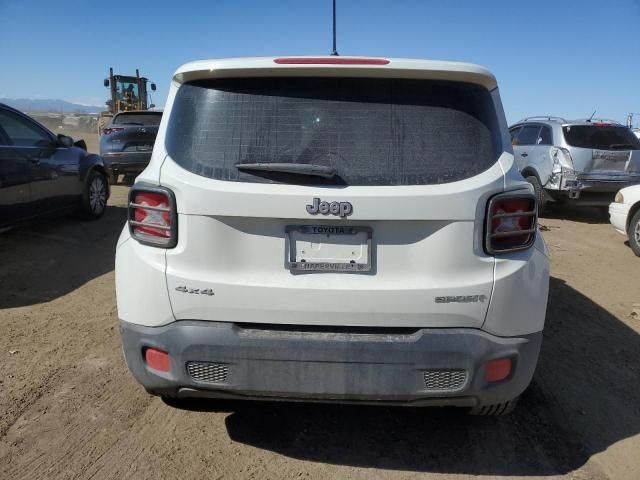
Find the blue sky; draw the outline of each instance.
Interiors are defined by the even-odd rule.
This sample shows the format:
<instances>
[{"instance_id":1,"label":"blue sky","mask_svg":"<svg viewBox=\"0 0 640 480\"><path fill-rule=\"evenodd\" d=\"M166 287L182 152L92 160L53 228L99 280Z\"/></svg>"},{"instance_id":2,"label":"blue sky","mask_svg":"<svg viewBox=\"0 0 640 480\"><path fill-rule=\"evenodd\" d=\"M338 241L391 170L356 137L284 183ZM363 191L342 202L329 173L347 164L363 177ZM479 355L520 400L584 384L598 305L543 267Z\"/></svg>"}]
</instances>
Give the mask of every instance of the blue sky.
<instances>
[{"instance_id":1,"label":"blue sky","mask_svg":"<svg viewBox=\"0 0 640 480\"><path fill-rule=\"evenodd\" d=\"M508 121L535 114L551 114L574 118L588 116L596 108L598 115L623 121L629 111L640 112L640 0L539 0L535 2L428 0L338 0L338 51L342 54L443 59L476 62L489 68L498 79ZM266 1L234 0L188 1L70 1L0 0L0 97L58 98L88 104L102 104L108 92L101 84L110 66L122 73L134 72L136 67L159 85L153 102L163 105L172 73L181 64L194 59L239 56L329 54L331 47L331 0Z\"/></svg>"}]
</instances>

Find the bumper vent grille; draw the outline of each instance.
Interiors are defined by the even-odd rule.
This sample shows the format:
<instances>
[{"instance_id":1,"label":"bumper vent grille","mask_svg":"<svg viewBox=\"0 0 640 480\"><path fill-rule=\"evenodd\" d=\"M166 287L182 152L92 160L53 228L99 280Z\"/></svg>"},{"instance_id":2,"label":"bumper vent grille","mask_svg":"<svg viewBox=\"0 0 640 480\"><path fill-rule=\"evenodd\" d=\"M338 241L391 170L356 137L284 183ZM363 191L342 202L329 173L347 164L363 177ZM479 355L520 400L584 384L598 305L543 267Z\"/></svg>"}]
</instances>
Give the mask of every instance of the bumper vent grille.
<instances>
[{"instance_id":1,"label":"bumper vent grille","mask_svg":"<svg viewBox=\"0 0 640 480\"><path fill-rule=\"evenodd\" d=\"M428 370L423 372L426 389L430 391L456 391L460 390L465 386L467 379L467 370Z\"/></svg>"},{"instance_id":2,"label":"bumper vent grille","mask_svg":"<svg viewBox=\"0 0 640 480\"><path fill-rule=\"evenodd\" d=\"M228 365L224 364L197 362L186 362L187 370L190 376L196 381L210 383L226 383L229 370Z\"/></svg>"}]
</instances>

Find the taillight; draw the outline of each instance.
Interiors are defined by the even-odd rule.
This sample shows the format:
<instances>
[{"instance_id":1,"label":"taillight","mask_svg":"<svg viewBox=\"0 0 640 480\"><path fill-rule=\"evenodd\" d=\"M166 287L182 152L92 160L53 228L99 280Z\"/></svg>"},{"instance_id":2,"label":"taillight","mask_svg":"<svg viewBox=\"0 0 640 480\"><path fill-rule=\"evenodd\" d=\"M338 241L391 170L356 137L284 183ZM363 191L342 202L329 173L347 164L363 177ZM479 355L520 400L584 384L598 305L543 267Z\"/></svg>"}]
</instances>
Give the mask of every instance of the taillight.
<instances>
[{"instance_id":1,"label":"taillight","mask_svg":"<svg viewBox=\"0 0 640 480\"><path fill-rule=\"evenodd\" d=\"M574 171L574 165L570 151L568 149L561 147L554 147L551 149L551 153L554 160L554 171L562 172L563 170L568 171ZM556 167L560 167L559 169Z\"/></svg>"},{"instance_id":2,"label":"taillight","mask_svg":"<svg viewBox=\"0 0 640 480\"><path fill-rule=\"evenodd\" d=\"M517 192L507 192L493 197L489 202L486 223L485 251L489 254L498 254L527 249L534 243L537 225L537 204L535 196L528 192L521 193Z\"/></svg>"},{"instance_id":3,"label":"taillight","mask_svg":"<svg viewBox=\"0 0 640 480\"><path fill-rule=\"evenodd\" d=\"M122 127L107 127L102 130L103 135L108 135L112 133L118 132L124 130L124 128Z\"/></svg>"},{"instance_id":4,"label":"taillight","mask_svg":"<svg viewBox=\"0 0 640 480\"><path fill-rule=\"evenodd\" d=\"M274 62L278 64L291 65L387 65L391 62L387 59L377 58L354 58L346 57L333 56L329 57L287 57L274 59Z\"/></svg>"},{"instance_id":5,"label":"taillight","mask_svg":"<svg viewBox=\"0 0 640 480\"><path fill-rule=\"evenodd\" d=\"M128 220L131 236L143 244L153 246L165 248L173 248L177 242L177 215L174 194L166 188L141 184L132 186L129 195L129 203Z\"/></svg>"}]
</instances>

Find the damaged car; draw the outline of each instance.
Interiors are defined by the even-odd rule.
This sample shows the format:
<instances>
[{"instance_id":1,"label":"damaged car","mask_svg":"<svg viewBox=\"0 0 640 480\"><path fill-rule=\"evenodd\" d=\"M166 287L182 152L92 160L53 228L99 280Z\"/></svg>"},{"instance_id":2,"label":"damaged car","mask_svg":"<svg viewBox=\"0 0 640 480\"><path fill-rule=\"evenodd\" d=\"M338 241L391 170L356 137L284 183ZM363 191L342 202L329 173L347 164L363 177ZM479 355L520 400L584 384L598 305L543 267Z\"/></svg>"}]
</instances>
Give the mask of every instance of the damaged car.
<instances>
[{"instance_id":1,"label":"damaged car","mask_svg":"<svg viewBox=\"0 0 640 480\"><path fill-rule=\"evenodd\" d=\"M552 201L559 205L565 204L585 206L607 207L621 188L640 183L640 141L628 127L613 121L591 119L568 121L561 117L529 117L518 122L509 129L516 162L522 175L533 186L538 199L539 211L543 211L547 202Z\"/></svg>"}]
</instances>

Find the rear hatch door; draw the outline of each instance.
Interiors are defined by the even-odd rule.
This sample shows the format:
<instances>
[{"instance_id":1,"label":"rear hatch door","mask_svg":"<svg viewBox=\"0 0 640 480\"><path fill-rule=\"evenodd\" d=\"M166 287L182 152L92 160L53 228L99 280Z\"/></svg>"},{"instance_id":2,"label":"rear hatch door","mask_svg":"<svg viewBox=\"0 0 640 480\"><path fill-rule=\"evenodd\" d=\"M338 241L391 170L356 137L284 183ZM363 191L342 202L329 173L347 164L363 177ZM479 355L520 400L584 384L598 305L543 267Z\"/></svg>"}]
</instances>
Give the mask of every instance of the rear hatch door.
<instances>
[{"instance_id":1,"label":"rear hatch door","mask_svg":"<svg viewBox=\"0 0 640 480\"><path fill-rule=\"evenodd\" d=\"M417 327L482 327L493 288L494 258L483 253L482 237L487 199L504 188L504 175L498 162L502 149L496 110L490 93L482 86L458 82L422 80L323 78L252 78L248 79L212 79L183 85L175 94L164 145L167 153L161 172L161 183L174 191L178 210L178 246L167 251L167 287L176 318L257 323ZM306 169L336 170L333 176L283 171L280 166L290 164Z\"/></svg>"},{"instance_id":2,"label":"rear hatch door","mask_svg":"<svg viewBox=\"0 0 640 480\"><path fill-rule=\"evenodd\" d=\"M629 128L620 125L601 123L596 123L589 125L571 125L563 126L563 132L566 142L571 148L571 155L577 172L591 178L606 177L614 178L640 175L640 141Z\"/></svg>"}]
</instances>

